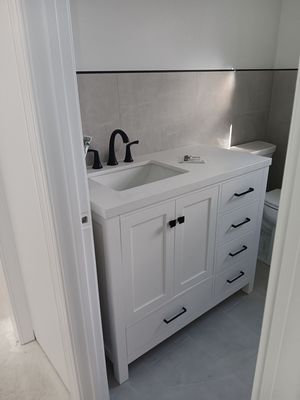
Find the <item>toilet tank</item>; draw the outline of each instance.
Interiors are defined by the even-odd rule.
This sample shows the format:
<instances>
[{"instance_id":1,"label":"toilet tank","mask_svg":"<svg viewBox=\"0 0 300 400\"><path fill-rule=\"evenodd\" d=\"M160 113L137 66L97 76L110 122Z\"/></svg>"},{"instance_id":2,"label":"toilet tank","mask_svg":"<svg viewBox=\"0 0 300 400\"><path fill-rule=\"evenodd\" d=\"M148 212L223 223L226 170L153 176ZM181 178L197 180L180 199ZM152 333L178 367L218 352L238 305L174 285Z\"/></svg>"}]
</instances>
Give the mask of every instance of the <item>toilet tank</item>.
<instances>
[{"instance_id":1,"label":"toilet tank","mask_svg":"<svg viewBox=\"0 0 300 400\"><path fill-rule=\"evenodd\" d=\"M253 154L272 158L273 154L274 153L276 149L276 145L267 142L261 141L252 141L254 142L250 142L231 147L230 150L243 151L248 152Z\"/></svg>"}]
</instances>

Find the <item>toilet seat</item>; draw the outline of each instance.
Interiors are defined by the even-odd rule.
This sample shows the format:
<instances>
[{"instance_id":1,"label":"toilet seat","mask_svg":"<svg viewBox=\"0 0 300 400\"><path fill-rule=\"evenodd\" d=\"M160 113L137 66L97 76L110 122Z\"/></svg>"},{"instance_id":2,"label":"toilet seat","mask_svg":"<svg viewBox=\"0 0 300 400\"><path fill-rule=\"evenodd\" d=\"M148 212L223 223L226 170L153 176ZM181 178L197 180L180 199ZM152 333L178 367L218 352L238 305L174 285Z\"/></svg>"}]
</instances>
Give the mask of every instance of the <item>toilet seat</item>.
<instances>
[{"instance_id":1,"label":"toilet seat","mask_svg":"<svg viewBox=\"0 0 300 400\"><path fill-rule=\"evenodd\" d=\"M281 189L274 189L274 190L267 192L266 191L265 201L265 205L272 208L278 211L280 199Z\"/></svg>"}]
</instances>

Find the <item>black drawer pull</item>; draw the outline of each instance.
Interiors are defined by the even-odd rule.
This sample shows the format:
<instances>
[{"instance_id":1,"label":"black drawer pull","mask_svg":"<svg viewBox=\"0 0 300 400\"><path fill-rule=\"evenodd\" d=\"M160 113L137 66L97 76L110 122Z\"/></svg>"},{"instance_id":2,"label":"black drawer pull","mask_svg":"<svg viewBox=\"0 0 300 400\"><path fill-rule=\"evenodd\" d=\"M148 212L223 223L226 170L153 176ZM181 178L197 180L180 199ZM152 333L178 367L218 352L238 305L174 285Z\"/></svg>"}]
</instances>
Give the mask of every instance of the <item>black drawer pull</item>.
<instances>
[{"instance_id":1,"label":"black drawer pull","mask_svg":"<svg viewBox=\"0 0 300 400\"><path fill-rule=\"evenodd\" d=\"M231 280L227 280L227 283L231 284L242 277L243 276L246 274L242 271L240 271L240 274L235 278Z\"/></svg>"},{"instance_id":2,"label":"black drawer pull","mask_svg":"<svg viewBox=\"0 0 300 400\"><path fill-rule=\"evenodd\" d=\"M254 191L254 188L250 187L247 191L240 193L234 193L234 196L239 197L243 196Z\"/></svg>"},{"instance_id":3,"label":"black drawer pull","mask_svg":"<svg viewBox=\"0 0 300 400\"><path fill-rule=\"evenodd\" d=\"M235 253L231 253L230 251L229 255L232 257L234 257L243 252L247 250L248 248L247 246L243 245L241 250L240 250Z\"/></svg>"},{"instance_id":4,"label":"black drawer pull","mask_svg":"<svg viewBox=\"0 0 300 400\"><path fill-rule=\"evenodd\" d=\"M179 216L177 220L179 224L181 224L185 222L185 216L181 216L180 218Z\"/></svg>"},{"instance_id":5,"label":"black drawer pull","mask_svg":"<svg viewBox=\"0 0 300 400\"><path fill-rule=\"evenodd\" d=\"M179 314L178 314L170 319L169 320L165 319L163 321L167 324L171 323L173 321L188 311L187 310L185 307L182 307L182 309Z\"/></svg>"},{"instance_id":6,"label":"black drawer pull","mask_svg":"<svg viewBox=\"0 0 300 400\"><path fill-rule=\"evenodd\" d=\"M177 223L176 219L169 221L169 223L168 223L170 228L174 228L175 227Z\"/></svg>"},{"instance_id":7,"label":"black drawer pull","mask_svg":"<svg viewBox=\"0 0 300 400\"><path fill-rule=\"evenodd\" d=\"M237 224L233 224L231 225L234 229L238 228L243 225L251 221L251 219L247 217L244 221L236 225Z\"/></svg>"}]
</instances>

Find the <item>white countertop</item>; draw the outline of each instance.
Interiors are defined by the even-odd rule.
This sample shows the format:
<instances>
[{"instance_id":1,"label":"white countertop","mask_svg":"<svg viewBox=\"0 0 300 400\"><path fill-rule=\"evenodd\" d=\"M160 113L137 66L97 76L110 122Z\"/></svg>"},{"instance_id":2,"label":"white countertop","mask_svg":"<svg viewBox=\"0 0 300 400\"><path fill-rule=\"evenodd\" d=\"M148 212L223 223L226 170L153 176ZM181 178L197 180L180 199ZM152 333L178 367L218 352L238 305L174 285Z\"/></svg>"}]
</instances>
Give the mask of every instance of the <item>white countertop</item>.
<instances>
[{"instance_id":1,"label":"white countertop","mask_svg":"<svg viewBox=\"0 0 300 400\"><path fill-rule=\"evenodd\" d=\"M115 190L89 179L89 186L92 211L102 217L107 218L130 212L142 207L148 206L155 203L215 184L241 174L247 173L271 165L271 158L261 157L244 152L240 152L204 145L183 147L136 157L133 163L126 163L120 162L118 166L109 167L107 166L100 170L88 170L88 177L90 178L108 173L114 170L119 170L150 161L155 161L164 163L174 167L181 168L189 172L172 177L122 191ZM186 153L196 156L200 155L205 162L204 164L194 163L180 163Z\"/></svg>"}]
</instances>

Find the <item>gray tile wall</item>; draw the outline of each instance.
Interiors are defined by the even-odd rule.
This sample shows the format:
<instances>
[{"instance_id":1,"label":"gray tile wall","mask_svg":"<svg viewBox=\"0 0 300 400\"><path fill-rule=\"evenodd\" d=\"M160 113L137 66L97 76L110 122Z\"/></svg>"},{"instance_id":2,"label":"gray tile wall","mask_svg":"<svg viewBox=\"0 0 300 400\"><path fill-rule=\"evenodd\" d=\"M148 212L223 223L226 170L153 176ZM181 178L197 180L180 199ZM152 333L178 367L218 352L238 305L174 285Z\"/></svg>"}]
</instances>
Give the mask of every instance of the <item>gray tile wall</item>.
<instances>
[{"instance_id":1,"label":"gray tile wall","mask_svg":"<svg viewBox=\"0 0 300 400\"><path fill-rule=\"evenodd\" d=\"M94 148L100 150L102 159L106 161L109 138L112 131L118 128L125 130L132 140L139 139L141 143L133 148L133 154L143 154L176 147L201 143L228 147L230 132L232 125L232 145L258 139L262 139L266 136L272 91L273 71L207 72L143 73L82 74L78 74L78 84L84 134L92 136ZM119 139L117 143L119 159L124 157L124 150Z\"/></svg>"},{"instance_id":2,"label":"gray tile wall","mask_svg":"<svg viewBox=\"0 0 300 400\"><path fill-rule=\"evenodd\" d=\"M142 73L78 74L79 94L84 134L93 136L93 147L99 150L103 161L107 160L109 138L112 131L118 128L125 130L131 139L139 139L141 143L132 149L133 155L145 154L170 148L201 143L228 147L231 130L232 132L231 144L233 145L254 140L265 140L278 145L270 172L269 189L281 187L297 76L297 71L241 71L211 72ZM124 148L119 138L116 143L118 159L124 158Z\"/></svg>"},{"instance_id":3,"label":"gray tile wall","mask_svg":"<svg viewBox=\"0 0 300 400\"><path fill-rule=\"evenodd\" d=\"M278 146L273 157L273 164L270 170L268 185L268 189L281 188L287 147L292 113L295 90L297 75L297 71L274 71L272 96L266 140Z\"/></svg>"}]
</instances>

